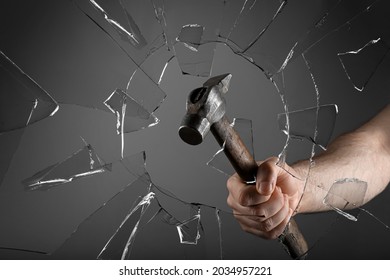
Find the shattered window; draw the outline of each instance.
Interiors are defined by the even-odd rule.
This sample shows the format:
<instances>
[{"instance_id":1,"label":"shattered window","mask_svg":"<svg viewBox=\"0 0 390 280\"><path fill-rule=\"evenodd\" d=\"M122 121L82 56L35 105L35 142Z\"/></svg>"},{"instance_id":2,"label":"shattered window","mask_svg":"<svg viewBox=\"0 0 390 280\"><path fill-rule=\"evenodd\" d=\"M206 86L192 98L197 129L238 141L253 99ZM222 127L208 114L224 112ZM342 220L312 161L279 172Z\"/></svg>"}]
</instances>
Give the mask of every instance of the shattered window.
<instances>
[{"instance_id":1,"label":"shattered window","mask_svg":"<svg viewBox=\"0 0 390 280\"><path fill-rule=\"evenodd\" d=\"M203 136L201 145L191 146L180 140L178 130L185 114L188 94L212 77L232 73L229 87L223 88L228 124L238 132L250 155L259 161L277 155L280 168L300 160L308 160L304 177L298 179L308 183L316 167L316 156L324 152L333 138L359 127L390 102L390 85L388 77L390 66L390 5L386 0L311 0L297 1L261 0L149 0L98 0L24 1L23 6L17 1L1 1L0 16L0 259L291 259L281 242L264 240L242 231L227 203L226 179L235 172L225 155L225 138L218 145L211 132ZM358 178L338 178L330 186L317 186L327 212L295 215L295 219L308 244L307 259L390 259L390 196L389 189L362 207L369 185ZM354 188L354 194L346 199L345 188ZM192 98L201 100L201 92Z\"/></svg>"}]
</instances>

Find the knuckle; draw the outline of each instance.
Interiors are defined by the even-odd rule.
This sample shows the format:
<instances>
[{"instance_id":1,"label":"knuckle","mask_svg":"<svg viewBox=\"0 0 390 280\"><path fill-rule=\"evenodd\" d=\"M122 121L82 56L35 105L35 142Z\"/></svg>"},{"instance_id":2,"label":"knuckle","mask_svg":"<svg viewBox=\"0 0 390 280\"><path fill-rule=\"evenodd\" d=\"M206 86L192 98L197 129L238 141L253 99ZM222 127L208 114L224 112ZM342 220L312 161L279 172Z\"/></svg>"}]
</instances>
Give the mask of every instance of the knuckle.
<instances>
[{"instance_id":1,"label":"knuckle","mask_svg":"<svg viewBox=\"0 0 390 280\"><path fill-rule=\"evenodd\" d=\"M267 212L266 209L262 207L255 207L253 208L252 209L252 215L255 216L259 218L264 218L268 216L266 216Z\"/></svg>"},{"instance_id":2,"label":"knuckle","mask_svg":"<svg viewBox=\"0 0 390 280\"><path fill-rule=\"evenodd\" d=\"M245 192L241 192L239 195L238 199L238 203L241 205L246 206L248 202L248 198Z\"/></svg>"},{"instance_id":3,"label":"knuckle","mask_svg":"<svg viewBox=\"0 0 390 280\"><path fill-rule=\"evenodd\" d=\"M262 229L266 232L270 232L274 227L273 223L271 219L268 219L262 222Z\"/></svg>"}]
</instances>

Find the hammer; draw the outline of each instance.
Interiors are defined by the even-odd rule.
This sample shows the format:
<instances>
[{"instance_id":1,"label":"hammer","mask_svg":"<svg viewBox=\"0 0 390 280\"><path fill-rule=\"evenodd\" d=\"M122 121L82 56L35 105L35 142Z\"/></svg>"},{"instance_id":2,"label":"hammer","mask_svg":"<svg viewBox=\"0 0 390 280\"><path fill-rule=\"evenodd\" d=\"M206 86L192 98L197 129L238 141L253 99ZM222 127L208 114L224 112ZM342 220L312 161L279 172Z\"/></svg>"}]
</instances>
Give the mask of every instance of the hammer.
<instances>
[{"instance_id":1,"label":"hammer","mask_svg":"<svg viewBox=\"0 0 390 280\"><path fill-rule=\"evenodd\" d=\"M244 181L248 184L252 184L256 181L256 177L258 166L238 134L231 125L225 114L226 110L226 103L223 95L227 92L232 74L225 74L208 79L203 85L203 87L197 88L190 92L188 98L186 107L187 111L185 116L179 129L179 135L184 142L193 145L201 144L210 130L221 147L223 147L225 154L240 177ZM295 221L291 218L289 223L286 227L283 234L278 238L282 243L289 254L293 259L300 259L305 258L308 250L307 244Z\"/></svg>"}]
</instances>

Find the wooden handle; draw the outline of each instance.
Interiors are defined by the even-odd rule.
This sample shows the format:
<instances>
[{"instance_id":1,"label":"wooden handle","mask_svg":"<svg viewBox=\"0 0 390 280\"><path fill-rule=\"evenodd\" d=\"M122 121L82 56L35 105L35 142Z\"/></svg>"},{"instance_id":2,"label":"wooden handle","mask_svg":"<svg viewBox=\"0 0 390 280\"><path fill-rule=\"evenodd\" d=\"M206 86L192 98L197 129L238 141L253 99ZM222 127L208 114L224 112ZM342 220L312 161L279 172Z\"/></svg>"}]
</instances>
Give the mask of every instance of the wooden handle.
<instances>
[{"instance_id":1,"label":"wooden handle","mask_svg":"<svg viewBox=\"0 0 390 280\"><path fill-rule=\"evenodd\" d=\"M224 148L224 151L227 157L238 174L245 182L250 183L255 182L258 166L253 157L248 150L240 137L231 125L225 115L221 120L215 123L211 126L211 130L219 145ZM279 238L287 251L293 259L300 259L305 258L308 250L308 245L298 227L295 221L291 219L284 232Z\"/></svg>"}]
</instances>

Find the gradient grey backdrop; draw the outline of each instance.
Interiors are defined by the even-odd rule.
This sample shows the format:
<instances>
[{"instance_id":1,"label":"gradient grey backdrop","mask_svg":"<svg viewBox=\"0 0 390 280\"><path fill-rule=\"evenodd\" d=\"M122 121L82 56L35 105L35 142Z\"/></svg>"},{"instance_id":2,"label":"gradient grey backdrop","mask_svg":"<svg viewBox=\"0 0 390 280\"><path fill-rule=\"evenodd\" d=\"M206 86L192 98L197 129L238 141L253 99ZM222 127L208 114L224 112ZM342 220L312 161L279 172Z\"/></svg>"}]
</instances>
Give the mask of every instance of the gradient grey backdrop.
<instances>
[{"instance_id":1,"label":"gradient grey backdrop","mask_svg":"<svg viewBox=\"0 0 390 280\"><path fill-rule=\"evenodd\" d=\"M0 189L0 247L16 248L48 252L55 250L86 217L123 186L121 182L96 178L81 179L46 192L24 192L21 181L47 166L65 158L82 147L81 136L89 142L107 163L120 158L120 139L115 130L115 116L109 112L72 105L61 104L60 109L54 116L43 120L26 128ZM63 103L84 92L110 93L116 88L125 88L132 72L128 58L109 37L75 7L71 1L25 1L3 0L0 5L0 49L54 97L58 102ZM182 75L176 59L168 65L161 87L167 94L167 98L156 112L160 122L157 126L125 135L126 156L145 150L147 155L147 168L154 183L167 189L185 201L203 203L227 210L226 176L204 165L218 148L211 137L203 145L195 147L187 146L178 138L177 129L185 110L185 102L188 92L202 84L206 79ZM276 115L284 110L281 101L274 87L259 69L235 54L226 45L218 44L214 58L212 74L232 73L233 77L227 98L229 116L251 119L253 123L256 159L261 159L280 154L286 138L278 129ZM313 65L318 76L322 104L336 103L339 107L339 113L333 137L357 127L370 118L389 102L389 63L382 65L363 93L356 92L346 77L334 51L337 45L347 45L342 38L335 36L316 53ZM323 235L310 254L312 259L378 259L390 257L390 231L372 218L362 213L358 223L348 221L333 212L296 217L303 232L312 241ZM242 232L232 218L225 221L224 257L246 259L255 258L288 258L277 241L263 241ZM291 110L301 109L315 105L316 98L310 76L302 60L298 58L291 67L286 79L292 93L288 96ZM365 207L390 225L390 194L388 190ZM0 258L45 258L40 255L10 250L0 250ZM87 253L68 253L83 251L82 245L68 250L66 255L57 254L57 258L77 258L90 257ZM290 153L289 162L308 156L307 148L296 149ZM90 244L84 247L98 247L103 244L94 244L94 236L99 235L99 231L91 232ZM309 147L309 142L295 145ZM164 236L158 236L159 241L164 242ZM152 251L147 258L154 258ZM0 151L9 147L2 146Z\"/></svg>"}]
</instances>

